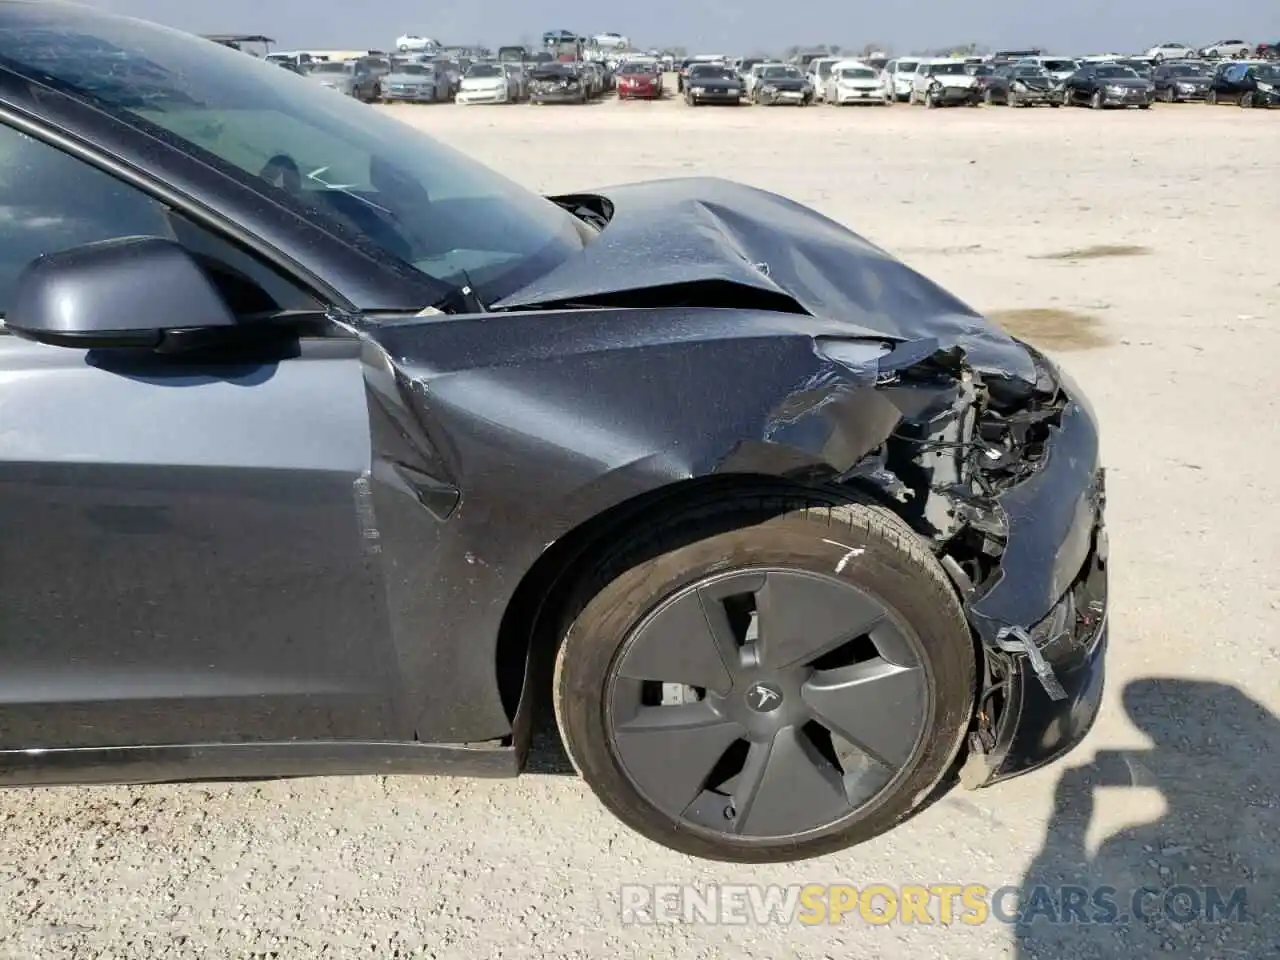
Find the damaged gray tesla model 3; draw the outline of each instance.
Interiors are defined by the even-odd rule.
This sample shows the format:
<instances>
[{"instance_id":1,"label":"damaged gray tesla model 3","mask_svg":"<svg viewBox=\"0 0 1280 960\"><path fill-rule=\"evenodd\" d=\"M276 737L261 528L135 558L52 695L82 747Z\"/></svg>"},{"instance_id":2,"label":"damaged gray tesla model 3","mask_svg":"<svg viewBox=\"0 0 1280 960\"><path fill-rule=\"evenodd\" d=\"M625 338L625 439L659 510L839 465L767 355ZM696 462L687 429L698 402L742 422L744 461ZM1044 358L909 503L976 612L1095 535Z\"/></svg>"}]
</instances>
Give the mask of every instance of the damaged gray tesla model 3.
<instances>
[{"instance_id":1,"label":"damaged gray tesla model 3","mask_svg":"<svg viewBox=\"0 0 1280 960\"><path fill-rule=\"evenodd\" d=\"M716 179L671 180L541 198L385 115L212 42L75 6L0 2L0 203L10 210L0 280L7 443L0 451L5 539L0 586L9 642L0 649L0 782L12 785L386 773L520 774L539 707L551 702L569 758L602 802L633 829L673 849L716 860L763 861L815 857L886 832L954 783L985 787L1053 761L1083 739L1099 709L1108 623L1104 489L1095 416L1081 391L1053 362L849 229L777 195Z\"/></svg>"}]
</instances>

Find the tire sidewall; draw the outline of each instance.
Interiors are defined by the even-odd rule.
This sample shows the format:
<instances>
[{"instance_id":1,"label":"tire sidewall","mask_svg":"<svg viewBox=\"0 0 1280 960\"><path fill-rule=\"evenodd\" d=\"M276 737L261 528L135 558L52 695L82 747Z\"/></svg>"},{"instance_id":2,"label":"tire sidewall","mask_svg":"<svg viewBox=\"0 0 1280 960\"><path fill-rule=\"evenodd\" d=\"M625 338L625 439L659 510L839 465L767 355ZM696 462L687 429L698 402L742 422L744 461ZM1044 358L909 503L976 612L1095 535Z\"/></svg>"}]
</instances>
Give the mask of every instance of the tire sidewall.
<instances>
[{"instance_id":1,"label":"tire sidewall","mask_svg":"<svg viewBox=\"0 0 1280 960\"><path fill-rule=\"evenodd\" d=\"M865 544L841 541L857 537L836 523L829 528L795 513L787 515L687 545L623 572L589 602L567 631L556 669L556 713L571 761L607 808L632 829L665 846L708 859L759 862L801 859L820 855L871 839L905 820L947 772L960 749L972 716L976 666L974 647L957 598L948 586L945 595L921 574L918 561L872 537ZM740 569L769 567L806 570L852 582L885 606L916 639L921 650L928 698L923 740L912 760L858 817L781 841L736 840L702 831L667 816L637 795L608 741L606 692L611 672L631 630L664 598L707 576ZM836 569L857 546L866 551ZM734 555L750 559L746 564L733 563ZM913 611L909 622L902 611Z\"/></svg>"}]
</instances>

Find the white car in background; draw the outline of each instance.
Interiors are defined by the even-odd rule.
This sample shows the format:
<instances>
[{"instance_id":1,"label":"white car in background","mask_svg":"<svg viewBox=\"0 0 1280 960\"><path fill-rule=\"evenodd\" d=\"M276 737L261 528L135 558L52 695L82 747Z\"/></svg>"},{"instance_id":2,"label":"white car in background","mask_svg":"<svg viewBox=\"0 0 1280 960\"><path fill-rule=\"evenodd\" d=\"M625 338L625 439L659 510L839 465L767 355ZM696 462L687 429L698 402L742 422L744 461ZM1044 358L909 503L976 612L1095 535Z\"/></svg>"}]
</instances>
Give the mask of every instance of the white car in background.
<instances>
[{"instance_id":1,"label":"white car in background","mask_svg":"<svg viewBox=\"0 0 1280 960\"><path fill-rule=\"evenodd\" d=\"M502 64L490 63L478 63L472 65L461 80L456 99L457 104L510 103L517 101L519 94L519 86Z\"/></svg>"},{"instance_id":2,"label":"white car in background","mask_svg":"<svg viewBox=\"0 0 1280 960\"><path fill-rule=\"evenodd\" d=\"M432 52L439 48L438 42L430 38L405 34L396 39L396 49L400 52Z\"/></svg>"},{"instance_id":3,"label":"white car in background","mask_svg":"<svg viewBox=\"0 0 1280 960\"><path fill-rule=\"evenodd\" d=\"M919 58L901 58L888 61L882 72L882 83L887 95L897 101L906 101L910 98L915 71L920 61Z\"/></svg>"},{"instance_id":4,"label":"white car in background","mask_svg":"<svg viewBox=\"0 0 1280 960\"><path fill-rule=\"evenodd\" d=\"M827 82L830 76L833 65L839 61L839 57L819 57L811 61L807 69L807 76L815 91L815 97L819 100L823 99Z\"/></svg>"},{"instance_id":5,"label":"white car in background","mask_svg":"<svg viewBox=\"0 0 1280 960\"><path fill-rule=\"evenodd\" d=\"M861 104L890 105L894 100L886 90L876 70L860 60L850 59L834 62L822 96L828 104L838 106L854 103Z\"/></svg>"},{"instance_id":6,"label":"white car in background","mask_svg":"<svg viewBox=\"0 0 1280 960\"><path fill-rule=\"evenodd\" d=\"M935 58L920 61L912 78L912 84L909 102L930 107L964 104L976 106L980 101L977 94L977 79L968 70L968 64L963 58Z\"/></svg>"},{"instance_id":7,"label":"white car in background","mask_svg":"<svg viewBox=\"0 0 1280 960\"><path fill-rule=\"evenodd\" d=\"M1205 57L1211 58L1234 59L1244 59L1250 57L1254 49L1252 45L1242 40L1225 40L1215 42L1201 49L1200 54Z\"/></svg>"},{"instance_id":8,"label":"white car in background","mask_svg":"<svg viewBox=\"0 0 1280 960\"><path fill-rule=\"evenodd\" d=\"M1168 60L1192 58L1197 56L1197 50L1181 43L1167 42L1153 46L1145 52L1144 56L1155 62Z\"/></svg>"}]
</instances>

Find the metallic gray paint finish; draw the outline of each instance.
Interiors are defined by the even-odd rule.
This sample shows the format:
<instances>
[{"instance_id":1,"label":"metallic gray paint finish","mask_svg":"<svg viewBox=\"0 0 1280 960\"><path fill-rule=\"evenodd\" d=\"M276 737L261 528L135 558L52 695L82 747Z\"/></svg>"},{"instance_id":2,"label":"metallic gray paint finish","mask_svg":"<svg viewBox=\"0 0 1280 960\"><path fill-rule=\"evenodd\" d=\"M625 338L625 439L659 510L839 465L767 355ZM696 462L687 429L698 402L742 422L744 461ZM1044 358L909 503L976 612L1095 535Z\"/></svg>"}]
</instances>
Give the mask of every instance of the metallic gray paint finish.
<instances>
[{"instance_id":1,"label":"metallic gray paint finish","mask_svg":"<svg viewBox=\"0 0 1280 960\"><path fill-rule=\"evenodd\" d=\"M304 344L298 357L273 364L185 364L161 357L127 360L106 351L73 350L0 335L0 392L5 412L0 441L0 606L6 613L0 649L0 747L14 748L303 739L392 739L405 735L394 727L386 686L392 668L379 570L365 553L354 507L353 484L368 471L370 444L357 342L328 340Z\"/></svg>"},{"instance_id":2,"label":"metallic gray paint finish","mask_svg":"<svg viewBox=\"0 0 1280 960\"><path fill-rule=\"evenodd\" d=\"M534 566L616 507L656 509L684 482L742 477L872 497L896 509L947 564L1006 709L997 731L978 729L970 748L995 758L985 780L1036 767L1077 741L1096 713L1106 629L1084 616L1051 636L1044 626L1089 573L1105 599L1102 516L1096 421L1076 387L1048 362L916 272L830 219L778 196L717 180L683 180L556 198L584 221L582 248L526 278L499 302L481 305L250 174L194 156L170 140L0 63L0 118L132 182L215 234L240 242L331 308L276 357L250 351L237 360L54 347L0 335L0 610L0 780L8 783L242 775L316 773L519 767L537 691L523 636L503 645L502 627ZM31 24L91 31L102 16L69 5L0 3L0 29L20 38ZM995 645L995 633L1013 624L1045 639L1044 655L1073 699L1045 697L1027 660ZM524 677L518 708L501 676ZM180 311L145 323L180 326ZM270 82L306 84L279 70Z\"/></svg>"}]
</instances>

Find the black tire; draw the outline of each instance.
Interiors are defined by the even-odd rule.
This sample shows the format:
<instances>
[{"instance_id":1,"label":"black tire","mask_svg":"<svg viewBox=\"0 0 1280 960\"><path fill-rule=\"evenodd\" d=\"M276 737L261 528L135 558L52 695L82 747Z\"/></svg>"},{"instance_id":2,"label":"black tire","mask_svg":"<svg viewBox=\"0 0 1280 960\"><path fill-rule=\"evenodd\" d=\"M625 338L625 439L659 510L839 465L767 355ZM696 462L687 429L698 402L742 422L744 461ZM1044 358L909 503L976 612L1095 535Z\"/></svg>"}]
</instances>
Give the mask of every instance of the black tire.
<instances>
[{"instance_id":1,"label":"black tire","mask_svg":"<svg viewBox=\"0 0 1280 960\"><path fill-rule=\"evenodd\" d=\"M1211 105L1217 105L1218 100L1217 91L1212 89L1207 92L1205 100L1206 104Z\"/></svg>"},{"instance_id":2,"label":"black tire","mask_svg":"<svg viewBox=\"0 0 1280 960\"><path fill-rule=\"evenodd\" d=\"M1240 95L1239 102L1239 107L1246 109L1252 108L1254 105L1254 95L1252 91L1245 91Z\"/></svg>"},{"instance_id":3,"label":"black tire","mask_svg":"<svg viewBox=\"0 0 1280 960\"><path fill-rule=\"evenodd\" d=\"M1090 108L1097 110L1103 109L1104 105L1102 93L1100 90L1095 90L1090 99Z\"/></svg>"},{"instance_id":4,"label":"black tire","mask_svg":"<svg viewBox=\"0 0 1280 960\"><path fill-rule=\"evenodd\" d=\"M989 106L994 105L994 98L992 90L988 88L983 92L983 102Z\"/></svg>"},{"instance_id":5,"label":"black tire","mask_svg":"<svg viewBox=\"0 0 1280 960\"><path fill-rule=\"evenodd\" d=\"M926 90L924 97L924 106L929 109L937 109L937 103L931 90Z\"/></svg>"},{"instance_id":6,"label":"black tire","mask_svg":"<svg viewBox=\"0 0 1280 960\"><path fill-rule=\"evenodd\" d=\"M600 563L571 612L556 664L553 688L557 720L570 760L603 804L630 828L670 849L708 859L737 862L777 862L811 858L867 841L892 829L916 812L953 769L974 712L976 653L957 595L938 561L901 518L879 506L765 493L758 496L715 499L675 512L617 546ZM666 811L646 797L622 764L612 718L616 683L636 685L635 679L616 679L615 672L635 645L633 638L655 609L688 596L693 583L760 568L825 584L824 588L874 598L894 626L911 632L924 695L909 757L890 776L891 764L878 769L891 778L844 816L784 835L740 836L727 827L714 829ZM759 684L734 685L719 703L740 705ZM809 727L790 722L773 736L786 736L794 749ZM695 775L685 778L702 801L709 797L708 782ZM662 632L657 643L663 651L688 649L683 641L668 647ZM810 747L800 747L816 768L823 762ZM720 808L711 803L710 823L719 823ZM731 799L722 816L738 818ZM805 605L806 626L817 607ZM746 828L752 808L742 814Z\"/></svg>"},{"instance_id":7,"label":"black tire","mask_svg":"<svg viewBox=\"0 0 1280 960\"><path fill-rule=\"evenodd\" d=\"M1011 108L1017 108L1023 106L1016 91L1011 87L1006 96L1006 104Z\"/></svg>"}]
</instances>

